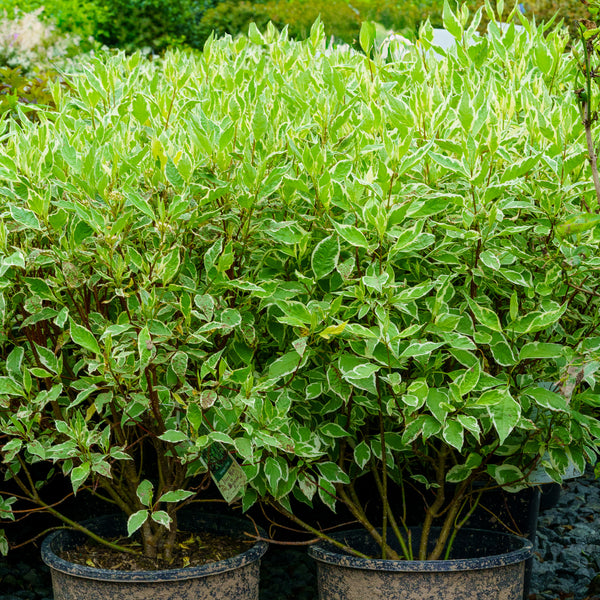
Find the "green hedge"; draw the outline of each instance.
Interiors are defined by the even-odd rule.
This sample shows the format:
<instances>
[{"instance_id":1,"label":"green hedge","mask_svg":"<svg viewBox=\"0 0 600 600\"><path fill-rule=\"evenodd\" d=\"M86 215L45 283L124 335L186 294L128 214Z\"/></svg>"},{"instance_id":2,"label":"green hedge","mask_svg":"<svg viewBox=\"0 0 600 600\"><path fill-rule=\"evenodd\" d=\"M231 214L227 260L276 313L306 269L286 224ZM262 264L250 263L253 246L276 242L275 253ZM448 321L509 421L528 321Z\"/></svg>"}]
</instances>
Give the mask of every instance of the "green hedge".
<instances>
[{"instance_id":1,"label":"green hedge","mask_svg":"<svg viewBox=\"0 0 600 600\"><path fill-rule=\"evenodd\" d=\"M304 39L308 37L313 23L319 16L323 23L326 35L349 44L357 44L361 20L356 11L344 0L272 0L265 2L251 2L247 0L226 0L215 7L206 11L200 23L200 37L206 40L212 31L218 36L228 33L232 35L246 32L250 23L254 22L262 30L270 20L279 29L287 25L290 36L297 39Z\"/></svg>"},{"instance_id":2,"label":"green hedge","mask_svg":"<svg viewBox=\"0 0 600 600\"><path fill-rule=\"evenodd\" d=\"M414 38L420 26L428 17L434 27L442 27L442 2L438 0L407 0L401 3L393 0L108 0L103 2L99 0L4 0L2 7L10 14L16 7L26 13L44 6L44 15L54 20L60 31L74 34L86 39L92 36L102 43L130 51L144 46L159 52L171 46L187 46L201 50L212 31L217 35L246 33L252 21L262 30L270 20L279 28L287 25L291 36L300 39L306 38L314 21L320 17L324 24L326 35L350 44L356 44L361 20L370 20L380 23L383 27ZM573 32L575 20L586 16L586 10L579 0L566 0L558 6L551 0L530 0L523 5L527 13L535 16L538 22L550 20L557 11ZM468 7L473 11L484 5L484 0L467 0ZM507 18L514 5L507 3L502 15ZM486 23L485 13L482 28Z\"/></svg>"},{"instance_id":3,"label":"green hedge","mask_svg":"<svg viewBox=\"0 0 600 600\"><path fill-rule=\"evenodd\" d=\"M207 0L111 0L106 3L109 19L106 32L98 38L105 44L130 50L143 47L149 47L156 51L161 51L170 46L186 45L200 49L204 41L199 35L199 23L205 11L217 2Z\"/></svg>"},{"instance_id":4,"label":"green hedge","mask_svg":"<svg viewBox=\"0 0 600 600\"><path fill-rule=\"evenodd\" d=\"M17 8L20 12L31 12L40 8L44 8L43 16L47 19L52 19L60 31L80 36L85 39L91 36L96 38L104 35L107 31L109 16L109 7L111 3L97 0L3 0L1 8L5 10L9 18Z\"/></svg>"}]
</instances>

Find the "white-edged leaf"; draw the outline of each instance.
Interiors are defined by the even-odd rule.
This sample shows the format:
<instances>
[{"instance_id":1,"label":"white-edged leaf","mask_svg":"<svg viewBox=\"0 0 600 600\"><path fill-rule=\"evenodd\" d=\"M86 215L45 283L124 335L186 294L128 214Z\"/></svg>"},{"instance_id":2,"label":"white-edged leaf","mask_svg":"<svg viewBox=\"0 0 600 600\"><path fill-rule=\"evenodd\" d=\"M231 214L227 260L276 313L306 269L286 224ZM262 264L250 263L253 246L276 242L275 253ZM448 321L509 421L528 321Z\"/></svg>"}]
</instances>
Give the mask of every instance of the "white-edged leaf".
<instances>
[{"instance_id":1,"label":"white-edged leaf","mask_svg":"<svg viewBox=\"0 0 600 600\"><path fill-rule=\"evenodd\" d=\"M339 241L337 237L329 236L319 242L312 253L311 262L312 269L317 280L323 278L334 270L338 263L340 251Z\"/></svg>"},{"instance_id":2,"label":"white-edged leaf","mask_svg":"<svg viewBox=\"0 0 600 600\"><path fill-rule=\"evenodd\" d=\"M91 466L89 462L86 462L76 467L71 471L70 476L72 487L75 494L80 486L86 481L90 474L91 470Z\"/></svg>"},{"instance_id":3,"label":"white-edged leaf","mask_svg":"<svg viewBox=\"0 0 600 600\"><path fill-rule=\"evenodd\" d=\"M154 512L150 515L152 520L158 524L166 528L170 527L172 520L166 511L159 510Z\"/></svg>"},{"instance_id":4,"label":"white-edged leaf","mask_svg":"<svg viewBox=\"0 0 600 600\"><path fill-rule=\"evenodd\" d=\"M137 530L141 528L148 518L149 514L149 511L145 509L138 511L134 513L128 518L127 525L127 529L129 537L134 534Z\"/></svg>"},{"instance_id":5,"label":"white-edged leaf","mask_svg":"<svg viewBox=\"0 0 600 600\"><path fill-rule=\"evenodd\" d=\"M194 492L180 489L181 490L175 490L169 491L163 494L159 499L160 502L180 502L189 498L194 495Z\"/></svg>"},{"instance_id":6,"label":"white-edged leaf","mask_svg":"<svg viewBox=\"0 0 600 600\"><path fill-rule=\"evenodd\" d=\"M101 354L100 348L93 334L86 328L77 324L71 319L69 319L70 325L70 334L71 338L76 344L93 353L97 354Z\"/></svg>"},{"instance_id":7,"label":"white-edged leaf","mask_svg":"<svg viewBox=\"0 0 600 600\"><path fill-rule=\"evenodd\" d=\"M143 480L138 486L136 493L141 503L145 506L150 506L152 502L153 496L153 487L152 483L148 480Z\"/></svg>"},{"instance_id":8,"label":"white-edged leaf","mask_svg":"<svg viewBox=\"0 0 600 600\"><path fill-rule=\"evenodd\" d=\"M162 434L158 437L162 440L171 443L176 443L183 442L188 440L188 436L184 432L177 430L167 430Z\"/></svg>"}]
</instances>

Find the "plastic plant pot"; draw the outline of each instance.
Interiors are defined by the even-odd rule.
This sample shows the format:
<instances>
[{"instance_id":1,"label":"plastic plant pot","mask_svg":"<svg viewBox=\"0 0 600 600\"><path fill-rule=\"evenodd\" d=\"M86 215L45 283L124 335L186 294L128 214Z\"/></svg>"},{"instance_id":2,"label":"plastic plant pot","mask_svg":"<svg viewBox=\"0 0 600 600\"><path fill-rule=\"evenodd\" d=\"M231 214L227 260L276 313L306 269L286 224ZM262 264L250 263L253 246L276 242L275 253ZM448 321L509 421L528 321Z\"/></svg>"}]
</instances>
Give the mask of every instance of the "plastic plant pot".
<instances>
[{"instance_id":1,"label":"plastic plant pot","mask_svg":"<svg viewBox=\"0 0 600 600\"><path fill-rule=\"evenodd\" d=\"M201 598L215 600L258 600L260 561L268 546L266 542L259 541L246 551L232 558L196 567L151 571L125 571L94 568L65 561L59 555L61 551L76 547L86 540L83 534L69 530L60 530L49 535L43 542L41 551L43 561L51 568L54 600L197 600ZM235 535L245 531L255 533L254 528L245 520L219 515L206 515L182 512L179 517L179 525L183 530ZM89 521L85 525L96 533L107 536L124 534L126 530L124 517L110 515Z\"/></svg>"},{"instance_id":2,"label":"plastic plant pot","mask_svg":"<svg viewBox=\"0 0 600 600\"><path fill-rule=\"evenodd\" d=\"M525 563L533 554L533 545L528 539L508 534L474 529L460 530L455 540L452 553L448 560L395 560L365 559L342 553L330 544L321 542L310 547L309 553L317 562L319 594L319 600L437 600L522 600ZM378 548L365 530L356 530L331 536L370 556L377 555ZM413 546L417 544L420 532L416 527L412 531ZM389 540L394 536L390 529Z\"/></svg>"}]
</instances>

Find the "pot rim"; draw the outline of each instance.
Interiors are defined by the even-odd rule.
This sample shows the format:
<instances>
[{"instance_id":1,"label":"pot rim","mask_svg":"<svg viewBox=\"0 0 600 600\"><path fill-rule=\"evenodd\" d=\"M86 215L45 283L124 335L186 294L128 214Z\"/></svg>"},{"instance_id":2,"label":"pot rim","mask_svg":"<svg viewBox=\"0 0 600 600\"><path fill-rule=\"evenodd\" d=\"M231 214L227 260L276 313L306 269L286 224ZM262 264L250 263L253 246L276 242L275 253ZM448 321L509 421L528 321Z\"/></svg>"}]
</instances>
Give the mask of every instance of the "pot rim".
<instances>
[{"instance_id":1,"label":"pot rim","mask_svg":"<svg viewBox=\"0 0 600 600\"><path fill-rule=\"evenodd\" d=\"M203 577L220 574L243 567L252 563L259 561L268 549L268 543L261 540L255 543L251 548L231 558L196 566L182 568L145 571L129 571L97 568L70 562L58 556L56 546L64 542L69 536L85 534L65 528L52 533L45 538L41 547L41 557L44 563L52 569L73 576L100 581L121 582L133 582L178 581ZM229 530L248 531L254 528L247 520L223 515L200 514L191 516L196 523L208 525L214 531L220 530L215 524L229 527ZM92 524L99 525L123 521L123 515L108 515L84 522L88 525ZM259 532L262 537L264 532L258 527Z\"/></svg>"},{"instance_id":2,"label":"pot rim","mask_svg":"<svg viewBox=\"0 0 600 600\"><path fill-rule=\"evenodd\" d=\"M324 540L312 545L308 548L308 554L315 560L329 565L356 569L395 572L439 572L480 570L507 566L523 562L530 558L533 554L533 543L526 538L512 534L488 530L465 528L460 531L458 535L462 533L488 537L497 537L505 540L509 539L519 544L518 548L502 553L474 558L466 558L431 560L409 560L367 559L345 554L335 548ZM340 540L350 536L357 537L370 535L365 530L358 529L337 533L330 537Z\"/></svg>"}]
</instances>

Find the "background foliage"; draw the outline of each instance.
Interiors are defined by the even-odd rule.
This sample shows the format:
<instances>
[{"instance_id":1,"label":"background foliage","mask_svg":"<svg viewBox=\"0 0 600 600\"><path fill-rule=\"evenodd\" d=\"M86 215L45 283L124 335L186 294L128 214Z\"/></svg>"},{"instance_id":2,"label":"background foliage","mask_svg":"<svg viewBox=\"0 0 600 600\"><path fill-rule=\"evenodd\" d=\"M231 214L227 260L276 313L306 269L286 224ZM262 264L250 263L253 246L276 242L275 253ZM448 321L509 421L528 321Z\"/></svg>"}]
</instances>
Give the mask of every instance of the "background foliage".
<instances>
[{"instance_id":1,"label":"background foliage","mask_svg":"<svg viewBox=\"0 0 600 600\"><path fill-rule=\"evenodd\" d=\"M246 33L249 25L253 21L262 29L270 19L278 28L288 24L291 36L303 39L308 35L312 23L320 15L327 35L350 44L357 44L360 21L373 20L385 28L415 39L420 25L429 17L434 27L442 27L442 2L438 0L408 0L401 2L390 0L196 0L110 0L103 2L96 0L5 0L3 7L10 16L15 7L26 13L44 6L44 18L53 20L60 31L80 36L84 41L92 36L101 43L130 50L146 47L159 52L170 46L189 46L200 50L212 30L218 35ZM558 4L547 0L530 0L521 5L529 15L535 15L538 22L549 20L556 12L570 27L574 20L585 16L585 9L579 0L567 0ZM483 0L466 0L472 11L483 5ZM514 5L507 3L502 15L507 18Z\"/></svg>"}]
</instances>

